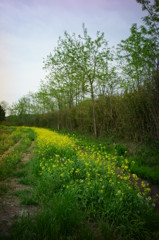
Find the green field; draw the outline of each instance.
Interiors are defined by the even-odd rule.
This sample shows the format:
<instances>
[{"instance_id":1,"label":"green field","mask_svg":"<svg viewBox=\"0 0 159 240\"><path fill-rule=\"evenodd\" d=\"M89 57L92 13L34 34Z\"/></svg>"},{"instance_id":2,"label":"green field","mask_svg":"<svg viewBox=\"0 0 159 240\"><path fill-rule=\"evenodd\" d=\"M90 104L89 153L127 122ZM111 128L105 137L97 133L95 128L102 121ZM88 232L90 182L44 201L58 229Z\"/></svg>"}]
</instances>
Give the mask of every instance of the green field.
<instances>
[{"instance_id":1,"label":"green field","mask_svg":"<svg viewBox=\"0 0 159 240\"><path fill-rule=\"evenodd\" d=\"M21 127L10 127L0 126L0 199L7 202L9 193L20 201L21 208L26 206L30 209L35 206L35 212L28 210L28 214L23 214L14 218L7 234L1 234L1 239L69 239L67 240L79 239L159 239L159 216L157 208L158 195L152 197L151 190L151 186L141 179L143 173L144 179L148 179L155 183L159 183L157 174L153 171L153 167L144 160L144 154L128 155L127 150L120 144L109 144L105 141L101 142L73 134L64 134L46 129ZM12 193L10 183L18 180L15 191ZM152 170L146 172L146 166ZM151 154L149 150L146 154ZM143 167L142 174L140 168ZM149 176L151 171L152 177ZM16 188L20 185L20 189ZM156 158L153 158L154 163ZM1 227L3 224L1 220Z\"/></svg>"}]
</instances>

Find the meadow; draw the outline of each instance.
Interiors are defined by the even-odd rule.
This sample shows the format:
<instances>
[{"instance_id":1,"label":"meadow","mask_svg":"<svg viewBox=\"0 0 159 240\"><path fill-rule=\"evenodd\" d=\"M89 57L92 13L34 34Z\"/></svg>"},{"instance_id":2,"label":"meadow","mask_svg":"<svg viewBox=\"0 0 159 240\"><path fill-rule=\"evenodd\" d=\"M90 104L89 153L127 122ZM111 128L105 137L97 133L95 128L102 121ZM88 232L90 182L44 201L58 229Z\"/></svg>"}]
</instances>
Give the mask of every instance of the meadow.
<instances>
[{"instance_id":1,"label":"meadow","mask_svg":"<svg viewBox=\"0 0 159 240\"><path fill-rule=\"evenodd\" d=\"M0 161L0 179L2 183L7 179L17 177L21 183L32 187L32 193L27 195L26 190L21 190L17 194L20 199L22 204L38 206L38 211L32 217L29 213L16 218L10 229L9 234L5 239L67 239L71 240L82 239L159 239L159 215L156 208L156 198L152 198L150 185L137 176L133 170L137 165L133 158L128 156L127 150L115 143L111 145L105 142L100 143L83 136L79 136L75 134L63 134L48 129L21 127L7 127L1 126L0 149L2 155ZM19 170L17 167L21 160L23 152L26 152L31 144L33 144L31 160L23 165L23 169ZM1 183L1 195L5 196L7 191Z\"/></svg>"}]
</instances>

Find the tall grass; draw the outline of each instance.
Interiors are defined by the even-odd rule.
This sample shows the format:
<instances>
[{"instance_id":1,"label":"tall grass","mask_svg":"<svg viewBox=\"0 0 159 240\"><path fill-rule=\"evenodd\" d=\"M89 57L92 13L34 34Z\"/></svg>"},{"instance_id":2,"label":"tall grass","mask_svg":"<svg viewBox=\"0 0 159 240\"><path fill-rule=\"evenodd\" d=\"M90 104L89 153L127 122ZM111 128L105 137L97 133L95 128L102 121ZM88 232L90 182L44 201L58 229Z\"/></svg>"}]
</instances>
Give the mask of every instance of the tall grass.
<instances>
[{"instance_id":1,"label":"tall grass","mask_svg":"<svg viewBox=\"0 0 159 240\"><path fill-rule=\"evenodd\" d=\"M10 136L10 140L9 142L12 143L13 147L10 151L3 155L0 161L0 179L2 180L14 175L14 172L17 166L17 162L18 163L22 160L23 156L23 154L31 144L34 134L33 130L25 128L14 128L12 133ZM3 141L3 148L4 150L6 145L6 149L8 149L8 139L6 138L7 139ZM14 146L18 140L20 140L18 144Z\"/></svg>"},{"instance_id":2,"label":"tall grass","mask_svg":"<svg viewBox=\"0 0 159 240\"><path fill-rule=\"evenodd\" d=\"M32 199L39 205L40 211L33 219L29 216L17 221L11 230L11 239L101 239L104 235L105 239L156 239L157 225L152 229L154 219L153 210L151 206L151 201L149 197L149 189L146 185L142 194L136 184L132 187L129 170L130 164L126 158L121 155L119 146L115 146L113 151L109 153L104 145L96 145L75 136L70 138L47 130L35 129L37 135L34 159L30 163L30 171L28 177L33 188ZM134 181L137 181L137 177L134 173Z\"/></svg>"}]
</instances>

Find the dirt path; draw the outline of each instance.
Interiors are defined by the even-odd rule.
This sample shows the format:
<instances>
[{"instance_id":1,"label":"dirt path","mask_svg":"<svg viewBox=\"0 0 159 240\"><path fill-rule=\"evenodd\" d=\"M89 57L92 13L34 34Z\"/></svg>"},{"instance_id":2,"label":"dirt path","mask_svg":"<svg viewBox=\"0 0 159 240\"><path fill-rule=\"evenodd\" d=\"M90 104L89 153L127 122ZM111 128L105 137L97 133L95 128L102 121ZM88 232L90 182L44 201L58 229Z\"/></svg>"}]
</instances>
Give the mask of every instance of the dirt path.
<instances>
[{"instance_id":1,"label":"dirt path","mask_svg":"<svg viewBox=\"0 0 159 240\"><path fill-rule=\"evenodd\" d=\"M15 194L17 191L26 190L29 192L32 190L30 186L27 186L19 183L19 179L17 178L10 178L0 183L2 184L6 184L9 188L9 189L6 194L0 197L0 235L5 236L3 237L8 236L8 233L9 229L16 217L20 217L28 214L32 216L37 211L37 207L36 206L28 205L22 205L20 202L19 198ZM20 165L24 164L30 160L32 147L33 147L33 143L28 149L28 153L24 153L23 155L23 159L22 160L17 167L17 169L20 169Z\"/></svg>"}]
</instances>

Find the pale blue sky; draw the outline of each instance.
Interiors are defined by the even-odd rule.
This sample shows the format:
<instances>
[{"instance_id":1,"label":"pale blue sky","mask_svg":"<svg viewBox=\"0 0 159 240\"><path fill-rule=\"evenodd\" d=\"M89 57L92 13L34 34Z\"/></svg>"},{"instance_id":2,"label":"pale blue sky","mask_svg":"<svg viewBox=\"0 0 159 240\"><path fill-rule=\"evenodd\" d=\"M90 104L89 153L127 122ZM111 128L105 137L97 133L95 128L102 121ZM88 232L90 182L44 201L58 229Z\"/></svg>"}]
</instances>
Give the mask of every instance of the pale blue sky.
<instances>
[{"instance_id":1,"label":"pale blue sky","mask_svg":"<svg viewBox=\"0 0 159 240\"><path fill-rule=\"evenodd\" d=\"M30 91L34 92L37 91L40 84L40 80L45 78L45 73L43 69L43 60L55 47L59 36L63 36L65 29L69 33L81 33L82 27L82 23L85 22L88 32L91 36L95 35L97 30L105 33L105 37L109 42L110 46L118 43L129 36L129 29L133 23L141 23L141 18L144 14L141 9L141 6L134 0L51 0L0 0L0 85L0 101L6 101L11 104Z\"/></svg>"}]
</instances>

